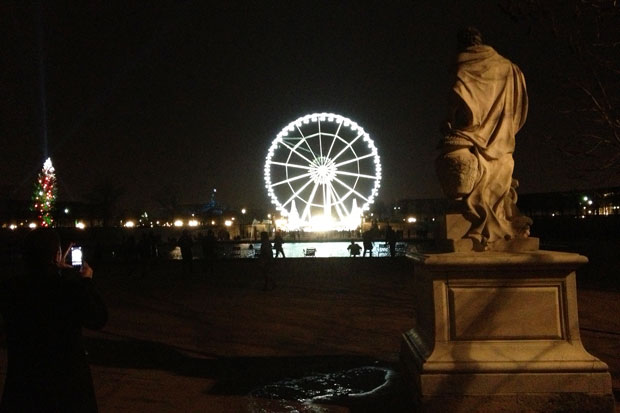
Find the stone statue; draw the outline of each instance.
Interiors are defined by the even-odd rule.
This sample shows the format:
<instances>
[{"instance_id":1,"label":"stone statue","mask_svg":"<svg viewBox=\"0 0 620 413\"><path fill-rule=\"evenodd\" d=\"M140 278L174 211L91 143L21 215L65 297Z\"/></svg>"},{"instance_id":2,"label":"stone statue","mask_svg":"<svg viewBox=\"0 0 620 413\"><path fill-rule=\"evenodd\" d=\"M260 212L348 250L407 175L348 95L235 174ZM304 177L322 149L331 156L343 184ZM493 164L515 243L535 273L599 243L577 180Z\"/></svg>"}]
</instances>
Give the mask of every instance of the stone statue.
<instances>
[{"instance_id":1,"label":"stone statue","mask_svg":"<svg viewBox=\"0 0 620 413\"><path fill-rule=\"evenodd\" d=\"M524 76L517 66L497 53L492 47L483 44L480 32L472 26L459 32L458 39L459 51L456 63L456 77L451 92L450 110L443 130L444 136L440 143L441 152L436 161L436 171L446 197L457 200L458 212L471 224L461 237L473 240L478 249L493 249L492 244L499 240L508 241L529 236L530 219L520 214L516 207L518 182L512 176L514 166L513 153L515 146L515 136L526 120L528 101Z\"/></svg>"}]
</instances>

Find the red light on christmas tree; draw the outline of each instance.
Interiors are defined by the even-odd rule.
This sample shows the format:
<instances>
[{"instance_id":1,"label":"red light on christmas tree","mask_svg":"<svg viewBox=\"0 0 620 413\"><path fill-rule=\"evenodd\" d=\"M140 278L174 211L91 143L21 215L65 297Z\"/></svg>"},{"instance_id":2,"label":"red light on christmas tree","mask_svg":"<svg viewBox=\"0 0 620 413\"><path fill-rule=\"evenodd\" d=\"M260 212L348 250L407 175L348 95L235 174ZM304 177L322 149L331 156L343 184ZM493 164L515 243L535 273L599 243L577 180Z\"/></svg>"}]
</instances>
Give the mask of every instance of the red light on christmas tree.
<instances>
[{"instance_id":1,"label":"red light on christmas tree","mask_svg":"<svg viewBox=\"0 0 620 413\"><path fill-rule=\"evenodd\" d=\"M36 182L32 198L33 201L32 210L38 213L39 224L44 227L50 227L53 221L52 212L55 202L57 189L56 184L55 170L53 166L50 157L45 162Z\"/></svg>"}]
</instances>

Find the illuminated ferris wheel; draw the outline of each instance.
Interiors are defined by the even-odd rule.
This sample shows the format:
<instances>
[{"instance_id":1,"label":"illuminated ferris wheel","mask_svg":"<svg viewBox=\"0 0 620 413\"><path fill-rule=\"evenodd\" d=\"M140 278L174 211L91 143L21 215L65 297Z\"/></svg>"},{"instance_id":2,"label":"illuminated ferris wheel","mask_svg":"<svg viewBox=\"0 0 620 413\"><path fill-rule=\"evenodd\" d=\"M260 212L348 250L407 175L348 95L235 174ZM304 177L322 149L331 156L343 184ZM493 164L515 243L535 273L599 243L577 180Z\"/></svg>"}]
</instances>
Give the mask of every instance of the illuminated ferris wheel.
<instances>
[{"instance_id":1,"label":"illuminated ferris wheel","mask_svg":"<svg viewBox=\"0 0 620 413\"><path fill-rule=\"evenodd\" d=\"M380 187L381 167L378 151L368 133L359 125L346 117L329 113L316 113L301 117L284 127L273 141L268 151L264 172L266 187L272 202L283 216L287 217L287 225L289 229L323 230L332 229L354 229L359 226L361 215L374 201Z\"/></svg>"}]
</instances>

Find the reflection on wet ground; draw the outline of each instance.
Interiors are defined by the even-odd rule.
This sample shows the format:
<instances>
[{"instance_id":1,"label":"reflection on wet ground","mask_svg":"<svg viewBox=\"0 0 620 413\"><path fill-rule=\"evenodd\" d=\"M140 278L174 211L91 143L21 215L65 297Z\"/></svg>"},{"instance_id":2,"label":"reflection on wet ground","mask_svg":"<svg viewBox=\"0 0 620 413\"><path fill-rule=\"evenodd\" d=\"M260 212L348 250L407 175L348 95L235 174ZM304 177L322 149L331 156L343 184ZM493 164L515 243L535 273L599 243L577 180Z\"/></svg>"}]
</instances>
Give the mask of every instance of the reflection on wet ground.
<instances>
[{"instance_id":1,"label":"reflection on wet ground","mask_svg":"<svg viewBox=\"0 0 620 413\"><path fill-rule=\"evenodd\" d=\"M295 379L286 379L257 388L249 394L253 397L258 398L252 405L250 411L261 412L281 412L292 413L299 412L318 413L328 411L319 404L332 404L348 406L364 402L367 407L371 398L380 398L382 393L390 393L398 375L392 370L386 367L364 366L335 372L310 375ZM271 400L267 407L264 399Z\"/></svg>"}]
</instances>

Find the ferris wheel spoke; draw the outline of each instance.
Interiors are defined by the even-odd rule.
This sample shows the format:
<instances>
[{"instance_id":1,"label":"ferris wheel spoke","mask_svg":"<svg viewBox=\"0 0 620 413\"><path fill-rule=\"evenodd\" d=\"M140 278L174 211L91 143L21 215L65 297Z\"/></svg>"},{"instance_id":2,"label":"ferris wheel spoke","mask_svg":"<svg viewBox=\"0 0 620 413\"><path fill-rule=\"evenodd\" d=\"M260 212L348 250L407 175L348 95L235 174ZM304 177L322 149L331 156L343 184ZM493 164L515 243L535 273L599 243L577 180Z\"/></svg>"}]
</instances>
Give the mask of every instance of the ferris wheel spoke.
<instances>
[{"instance_id":1,"label":"ferris wheel spoke","mask_svg":"<svg viewBox=\"0 0 620 413\"><path fill-rule=\"evenodd\" d=\"M282 144L286 144L283 146L286 146L288 150L295 149L300 151L300 152L312 155L314 154L308 148L301 146L300 146L304 139L307 139L307 137L296 137L291 139L291 138L287 139L288 142L279 142Z\"/></svg>"},{"instance_id":2,"label":"ferris wheel spoke","mask_svg":"<svg viewBox=\"0 0 620 413\"><path fill-rule=\"evenodd\" d=\"M338 202L335 202L333 205L340 220L344 222L345 216L342 211ZM330 184L329 186L329 190L332 192L332 196L334 196L333 192L333 188Z\"/></svg>"},{"instance_id":3,"label":"ferris wheel spoke","mask_svg":"<svg viewBox=\"0 0 620 413\"><path fill-rule=\"evenodd\" d=\"M277 165L286 167L297 168L306 170L310 170L310 167L306 165L303 165L288 163L273 161L269 161L269 164L273 165Z\"/></svg>"},{"instance_id":4,"label":"ferris wheel spoke","mask_svg":"<svg viewBox=\"0 0 620 413\"><path fill-rule=\"evenodd\" d=\"M295 149L301 152L306 154L307 156L314 157L314 154L308 149L305 147L299 146Z\"/></svg>"},{"instance_id":5,"label":"ferris wheel spoke","mask_svg":"<svg viewBox=\"0 0 620 413\"><path fill-rule=\"evenodd\" d=\"M331 204L327 190L327 186L328 185L325 184L321 185L322 190L323 202L323 214L326 216L331 214Z\"/></svg>"},{"instance_id":6,"label":"ferris wheel spoke","mask_svg":"<svg viewBox=\"0 0 620 413\"><path fill-rule=\"evenodd\" d=\"M334 205L337 212L341 221L344 221L347 216L349 215L348 212L345 207L343 201L331 183L329 183L329 188L337 202Z\"/></svg>"},{"instance_id":7,"label":"ferris wheel spoke","mask_svg":"<svg viewBox=\"0 0 620 413\"><path fill-rule=\"evenodd\" d=\"M282 204L282 208L284 208L294 199L308 186L313 182L312 180L308 180L305 184L301 186L298 190L294 192L292 196L284 203Z\"/></svg>"},{"instance_id":8,"label":"ferris wheel spoke","mask_svg":"<svg viewBox=\"0 0 620 413\"><path fill-rule=\"evenodd\" d=\"M310 213L310 208L315 196L319 184L320 183L316 182L308 199L306 202L306 205L302 214L301 219L303 221L305 220L307 216L309 217ZM312 182L313 181L309 181L308 183Z\"/></svg>"},{"instance_id":9,"label":"ferris wheel spoke","mask_svg":"<svg viewBox=\"0 0 620 413\"><path fill-rule=\"evenodd\" d=\"M349 213L349 212L346 207L344 202L348 197L351 193L350 191L345 195L341 197L336 191L334 187L334 192L335 192L339 200L341 207L348 217Z\"/></svg>"},{"instance_id":10,"label":"ferris wheel spoke","mask_svg":"<svg viewBox=\"0 0 620 413\"><path fill-rule=\"evenodd\" d=\"M301 140L303 138L300 136L286 136L281 138L282 141L288 141L297 142Z\"/></svg>"},{"instance_id":11,"label":"ferris wheel spoke","mask_svg":"<svg viewBox=\"0 0 620 413\"><path fill-rule=\"evenodd\" d=\"M368 202L370 202L370 200L366 197L344 182L337 178L334 178L334 180L341 184L343 186L348 189L353 193L354 193L365 201Z\"/></svg>"},{"instance_id":12,"label":"ferris wheel spoke","mask_svg":"<svg viewBox=\"0 0 620 413\"><path fill-rule=\"evenodd\" d=\"M356 173L349 172L336 170L336 172L335 170L336 175L344 175L362 178L373 179L377 179L377 176L364 174Z\"/></svg>"},{"instance_id":13,"label":"ferris wheel spoke","mask_svg":"<svg viewBox=\"0 0 620 413\"><path fill-rule=\"evenodd\" d=\"M322 141L321 127L321 123L320 118L317 123L318 125L318 131L319 149L319 153L321 157L323 156Z\"/></svg>"},{"instance_id":14,"label":"ferris wheel spoke","mask_svg":"<svg viewBox=\"0 0 620 413\"><path fill-rule=\"evenodd\" d=\"M339 135L338 135L343 124L343 122L340 122L336 131L336 133L335 133L326 157L329 158L332 150L337 138L339 138Z\"/></svg>"},{"instance_id":15,"label":"ferris wheel spoke","mask_svg":"<svg viewBox=\"0 0 620 413\"><path fill-rule=\"evenodd\" d=\"M351 148L354 143L364 134L362 133L361 133L354 138L354 139L347 143L347 145L335 156L331 159L334 161L339 158L342 154L350 148Z\"/></svg>"},{"instance_id":16,"label":"ferris wheel spoke","mask_svg":"<svg viewBox=\"0 0 620 413\"><path fill-rule=\"evenodd\" d=\"M310 173L306 173L287 179L271 184L272 188L273 187L287 183L289 183L301 179L309 177L312 174Z\"/></svg>"},{"instance_id":17,"label":"ferris wheel spoke","mask_svg":"<svg viewBox=\"0 0 620 413\"><path fill-rule=\"evenodd\" d=\"M337 168L344 165L358 161L364 159L375 156L373 153L369 153L369 154L364 155L347 160L339 163L335 164L336 169Z\"/></svg>"},{"instance_id":18,"label":"ferris wheel spoke","mask_svg":"<svg viewBox=\"0 0 620 413\"><path fill-rule=\"evenodd\" d=\"M340 196L334 187L334 192L336 195L339 202L343 209L347 214L348 216L348 211L346 207L344 202L348 197L351 193L350 191L345 194L344 196Z\"/></svg>"},{"instance_id":19,"label":"ferris wheel spoke","mask_svg":"<svg viewBox=\"0 0 620 413\"><path fill-rule=\"evenodd\" d=\"M300 126L296 126L297 129L302 137L302 141L305 143L309 150L312 155L313 159L315 159L317 158L309 144L308 141L299 127Z\"/></svg>"},{"instance_id":20,"label":"ferris wheel spoke","mask_svg":"<svg viewBox=\"0 0 620 413\"><path fill-rule=\"evenodd\" d=\"M286 143L282 142L281 144L288 148L289 150L308 162L309 164L313 162L297 150L299 145L299 144L294 145L296 146L292 146Z\"/></svg>"}]
</instances>

